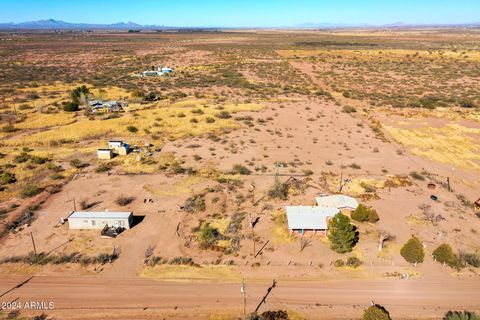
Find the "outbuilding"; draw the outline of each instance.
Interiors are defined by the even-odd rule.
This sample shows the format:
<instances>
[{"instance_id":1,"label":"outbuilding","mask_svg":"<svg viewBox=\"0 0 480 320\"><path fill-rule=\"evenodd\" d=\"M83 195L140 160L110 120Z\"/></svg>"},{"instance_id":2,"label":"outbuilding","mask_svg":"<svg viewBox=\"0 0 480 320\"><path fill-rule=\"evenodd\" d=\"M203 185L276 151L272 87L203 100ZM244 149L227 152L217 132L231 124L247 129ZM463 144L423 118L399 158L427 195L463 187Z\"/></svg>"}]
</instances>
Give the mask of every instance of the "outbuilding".
<instances>
[{"instance_id":1,"label":"outbuilding","mask_svg":"<svg viewBox=\"0 0 480 320\"><path fill-rule=\"evenodd\" d=\"M125 143L122 141L117 140L113 140L108 143L110 149L114 151L112 152L119 155L126 155L129 153L130 149L130 148L129 144Z\"/></svg>"},{"instance_id":2,"label":"outbuilding","mask_svg":"<svg viewBox=\"0 0 480 320\"><path fill-rule=\"evenodd\" d=\"M314 235L320 230L326 234L328 227L328 221L341 211L338 210L340 209L314 206L287 206L286 211L289 231L293 234L303 235L308 233Z\"/></svg>"},{"instance_id":3,"label":"outbuilding","mask_svg":"<svg viewBox=\"0 0 480 320\"><path fill-rule=\"evenodd\" d=\"M98 149L97 152L98 159L109 160L113 158L113 150L111 149L101 148L103 149Z\"/></svg>"},{"instance_id":4,"label":"outbuilding","mask_svg":"<svg viewBox=\"0 0 480 320\"><path fill-rule=\"evenodd\" d=\"M109 211L98 212L73 211L68 217L69 229L102 229L106 226L119 227L124 228L129 230L132 225L133 219L133 212L107 212Z\"/></svg>"},{"instance_id":5,"label":"outbuilding","mask_svg":"<svg viewBox=\"0 0 480 320\"><path fill-rule=\"evenodd\" d=\"M340 195L322 195L316 198L317 205L321 207L331 208L335 208L341 210L355 210L359 204L356 199L351 197L339 194Z\"/></svg>"}]
</instances>

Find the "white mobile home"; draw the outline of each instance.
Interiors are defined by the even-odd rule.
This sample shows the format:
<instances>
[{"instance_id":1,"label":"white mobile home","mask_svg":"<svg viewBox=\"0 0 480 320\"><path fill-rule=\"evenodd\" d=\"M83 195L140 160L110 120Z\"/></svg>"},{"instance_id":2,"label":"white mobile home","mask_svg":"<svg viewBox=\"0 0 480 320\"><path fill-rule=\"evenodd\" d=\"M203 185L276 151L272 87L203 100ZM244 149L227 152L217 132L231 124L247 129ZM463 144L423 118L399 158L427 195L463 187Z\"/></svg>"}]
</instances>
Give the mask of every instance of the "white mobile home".
<instances>
[{"instance_id":1,"label":"white mobile home","mask_svg":"<svg viewBox=\"0 0 480 320\"><path fill-rule=\"evenodd\" d=\"M73 211L68 218L69 225L69 229L102 229L106 226L121 227L129 230L132 225L133 219L133 212L95 212Z\"/></svg>"},{"instance_id":2,"label":"white mobile home","mask_svg":"<svg viewBox=\"0 0 480 320\"><path fill-rule=\"evenodd\" d=\"M287 219L289 231L293 234L303 235L308 233L315 235L319 230L326 234L329 219L333 218L339 211L338 209L312 206L286 206Z\"/></svg>"}]
</instances>

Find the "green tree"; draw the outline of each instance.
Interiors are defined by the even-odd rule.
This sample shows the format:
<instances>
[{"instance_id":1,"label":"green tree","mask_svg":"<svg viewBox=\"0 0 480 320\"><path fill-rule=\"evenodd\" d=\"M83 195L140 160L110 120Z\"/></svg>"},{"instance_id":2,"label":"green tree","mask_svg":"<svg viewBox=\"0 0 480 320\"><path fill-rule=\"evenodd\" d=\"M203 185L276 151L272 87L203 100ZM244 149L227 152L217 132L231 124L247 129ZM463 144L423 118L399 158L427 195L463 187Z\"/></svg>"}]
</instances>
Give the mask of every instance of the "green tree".
<instances>
[{"instance_id":1,"label":"green tree","mask_svg":"<svg viewBox=\"0 0 480 320\"><path fill-rule=\"evenodd\" d=\"M89 89L84 85L74 89L71 93L72 103L76 104L77 106L80 104L85 103L88 98L88 96L90 93Z\"/></svg>"},{"instance_id":2,"label":"green tree","mask_svg":"<svg viewBox=\"0 0 480 320\"><path fill-rule=\"evenodd\" d=\"M422 263L424 260L424 252L423 245L420 240L416 237L412 235L412 238L408 240L402 248L400 252L402 256L407 262L414 263Z\"/></svg>"},{"instance_id":3,"label":"green tree","mask_svg":"<svg viewBox=\"0 0 480 320\"><path fill-rule=\"evenodd\" d=\"M441 263L450 263L455 257L455 255L450 245L445 243L439 246L434 250L432 255L433 255L436 260L437 261Z\"/></svg>"},{"instance_id":4,"label":"green tree","mask_svg":"<svg viewBox=\"0 0 480 320\"><path fill-rule=\"evenodd\" d=\"M329 223L328 239L329 239L331 243L330 248L336 252L341 253L351 252L358 240L358 235L356 229L354 225L350 223L350 219L346 216L341 213L337 213Z\"/></svg>"},{"instance_id":5,"label":"green tree","mask_svg":"<svg viewBox=\"0 0 480 320\"><path fill-rule=\"evenodd\" d=\"M389 313L382 307L378 305L373 305L366 309L363 315L362 320L389 320L391 319Z\"/></svg>"},{"instance_id":6,"label":"green tree","mask_svg":"<svg viewBox=\"0 0 480 320\"><path fill-rule=\"evenodd\" d=\"M352 219L356 221L363 222L368 220L369 214L368 209L365 205L361 204L359 204L359 205L351 215Z\"/></svg>"}]
</instances>

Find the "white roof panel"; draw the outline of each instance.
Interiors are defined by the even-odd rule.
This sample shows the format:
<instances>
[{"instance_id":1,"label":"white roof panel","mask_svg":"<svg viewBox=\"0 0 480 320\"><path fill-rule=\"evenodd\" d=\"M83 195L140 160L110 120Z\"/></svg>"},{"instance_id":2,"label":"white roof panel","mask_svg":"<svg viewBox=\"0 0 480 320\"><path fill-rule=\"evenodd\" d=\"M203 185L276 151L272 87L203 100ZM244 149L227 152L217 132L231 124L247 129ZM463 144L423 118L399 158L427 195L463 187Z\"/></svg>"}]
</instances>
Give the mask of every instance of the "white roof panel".
<instances>
[{"instance_id":1,"label":"white roof panel","mask_svg":"<svg viewBox=\"0 0 480 320\"><path fill-rule=\"evenodd\" d=\"M339 211L338 209L334 208L330 208L311 206L287 206L286 208L288 224L289 229L292 230L304 229L327 230L327 218L335 216Z\"/></svg>"},{"instance_id":2,"label":"white roof panel","mask_svg":"<svg viewBox=\"0 0 480 320\"><path fill-rule=\"evenodd\" d=\"M106 211L96 212L74 211L73 211L68 218L79 219L128 219L132 214L132 212L110 212Z\"/></svg>"},{"instance_id":3,"label":"white roof panel","mask_svg":"<svg viewBox=\"0 0 480 320\"><path fill-rule=\"evenodd\" d=\"M316 198L317 204L318 206L332 208L345 209L343 208L355 210L358 206L359 205L356 199L353 198L348 196L342 195L330 195L326 196L321 196Z\"/></svg>"}]
</instances>

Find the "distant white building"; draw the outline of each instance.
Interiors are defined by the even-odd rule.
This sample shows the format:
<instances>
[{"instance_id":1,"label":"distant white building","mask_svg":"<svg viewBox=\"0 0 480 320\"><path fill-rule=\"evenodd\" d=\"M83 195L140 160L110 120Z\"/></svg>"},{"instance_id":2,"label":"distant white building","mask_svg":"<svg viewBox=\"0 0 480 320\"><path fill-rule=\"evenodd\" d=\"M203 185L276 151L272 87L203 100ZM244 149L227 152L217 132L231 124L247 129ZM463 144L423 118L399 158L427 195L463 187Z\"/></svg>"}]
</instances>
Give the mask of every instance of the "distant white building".
<instances>
[{"instance_id":1,"label":"distant white building","mask_svg":"<svg viewBox=\"0 0 480 320\"><path fill-rule=\"evenodd\" d=\"M326 195L322 196L316 197L316 202L319 207L334 208L341 210L344 209L351 210L355 210L358 206L359 204L356 199L348 196L342 195Z\"/></svg>"},{"instance_id":2,"label":"distant white building","mask_svg":"<svg viewBox=\"0 0 480 320\"><path fill-rule=\"evenodd\" d=\"M311 233L315 234L319 231L326 233L328 226L328 221L340 212L339 209L313 206L286 206L286 211L289 231L293 234L303 235L307 233Z\"/></svg>"},{"instance_id":3,"label":"distant white building","mask_svg":"<svg viewBox=\"0 0 480 320\"><path fill-rule=\"evenodd\" d=\"M102 229L106 226L121 227L129 230L132 225L133 219L133 212L95 212L73 211L68 217L69 229Z\"/></svg>"},{"instance_id":4,"label":"distant white building","mask_svg":"<svg viewBox=\"0 0 480 320\"><path fill-rule=\"evenodd\" d=\"M173 68L159 66L158 65L157 70L147 70L142 72L142 75L145 76L162 76L166 74L170 74L173 73Z\"/></svg>"}]
</instances>

